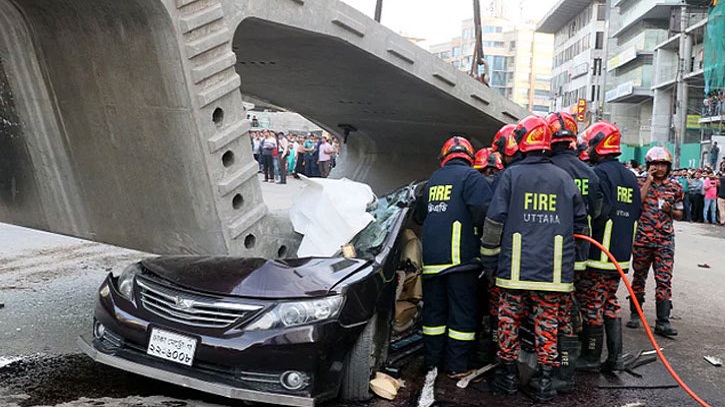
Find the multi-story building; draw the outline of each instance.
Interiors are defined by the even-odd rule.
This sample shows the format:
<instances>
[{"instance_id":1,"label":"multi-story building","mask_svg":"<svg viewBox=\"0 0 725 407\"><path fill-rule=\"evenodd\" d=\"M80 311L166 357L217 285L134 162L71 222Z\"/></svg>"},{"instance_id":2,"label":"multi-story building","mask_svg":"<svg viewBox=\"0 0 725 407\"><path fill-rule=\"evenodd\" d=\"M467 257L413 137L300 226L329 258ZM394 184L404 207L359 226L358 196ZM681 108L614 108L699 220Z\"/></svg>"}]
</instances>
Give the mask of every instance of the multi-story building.
<instances>
[{"instance_id":1,"label":"multi-story building","mask_svg":"<svg viewBox=\"0 0 725 407\"><path fill-rule=\"evenodd\" d=\"M642 145L649 144L652 140L652 133L654 92L653 88L655 72L653 61L655 47L667 39L672 13L672 7L680 5L681 0L610 0L612 7L609 14L609 35L607 41L608 59L606 65L605 117L619 126L622 131L624 142Z\"/></svg>"},{"instance_id":2,"label":"multi-story building","mask_svg":"<svg viewBox=\"0 0 725 407\"><path fill-rule=\"evenodd\" d=\"M552 110L560 111L564 110L576 115L581 120L579 124L582 129L594 119L601 118L604 92L604 72L603 68L605 59L606 3L602 1L578 0L561 0L542 18L535 31L554 35L553 67L551 84Z\"/></svg>"},{"instance_id":3,"label":"multi-story building","mask_svg":"<svg viewBox=\"0 0 725 407\"><path fill-rule=\"evenodd\" d=\"M689 154L681 154L680 146L684 144L695 145L700 142L700 121L702 113L704 92L704 76L703 72L704 54L704 40L707 17L705 8L685 4L671 9L671 21L666 39L654 47L654 63L655 69L652 87L654 93L652 123L652 141L662 144L669 142L677 144L677 156L682 157L681 164L687 166L694 165L693 154L697 158L700 154L699 148Z\"/></svg>"},{"instance_id":4,"label":"multi-story building","mask_svg":"<svg viewBox=\"0 0 725 407\"><path fill-rule=\"evenodd\" d=\"M553 36L535 32L532 24L517 24L507 19L494 17L482 17L482 42L483 52L489 68L488 82L490 87L506 97L535 113L546 114L550 108L550 100L549 83L551 79L551 61L553 46ZM448 42L431 46L430 52L459 69L465 71L471 70L475 48L475 31L473 18L462 22L461 35Z\"/></svg>"}]
</instances>

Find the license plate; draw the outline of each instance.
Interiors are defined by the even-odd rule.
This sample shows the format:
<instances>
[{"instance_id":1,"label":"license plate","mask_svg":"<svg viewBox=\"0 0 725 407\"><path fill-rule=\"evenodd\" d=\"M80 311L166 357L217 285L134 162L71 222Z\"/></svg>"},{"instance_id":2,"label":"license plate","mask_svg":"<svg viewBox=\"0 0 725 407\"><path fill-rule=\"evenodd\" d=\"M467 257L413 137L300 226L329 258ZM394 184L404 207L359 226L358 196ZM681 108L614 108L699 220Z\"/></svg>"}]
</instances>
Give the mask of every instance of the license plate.
<instances>
[{"instance_id":1,"label":"license plate","mask_svg":"<svg viewBox=\"0 0 725 407\"><path fill-rule=\"evenodd\" d=\"M191 367L193 360L197 343L196 339L156 328L152 328L147 350L147 354L153 356L186 365Z\"/></svg>"}]
</instances>

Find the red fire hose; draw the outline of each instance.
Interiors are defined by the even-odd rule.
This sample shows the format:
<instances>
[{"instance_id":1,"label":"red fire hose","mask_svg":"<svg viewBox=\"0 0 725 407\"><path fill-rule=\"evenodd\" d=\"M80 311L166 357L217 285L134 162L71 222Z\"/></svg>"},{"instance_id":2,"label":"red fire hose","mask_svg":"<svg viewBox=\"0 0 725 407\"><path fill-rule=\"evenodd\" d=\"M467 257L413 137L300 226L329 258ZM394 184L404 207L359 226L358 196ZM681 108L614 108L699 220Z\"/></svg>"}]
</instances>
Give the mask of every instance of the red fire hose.
<instances>
[{"instance_id":1,"label":"red fire hose","mask_svg":"<svg viewBox=\"0 0 725 407\"><path fill-rule=\"evenodd\" d=\"M644 328L648 337L664 366L681 388L693 399L703 407L711 407L692 391L677 374L666 359L659 346L645 318L644 314L632 288L624 272L612 254L601 244L588 236L579 234L574 234L574 238L585 240L599 248L604 253L605 253L615 266L621 277L630 295L631 300L635 305L638 314L643 323Z\"/></svg>"}]
</instances>

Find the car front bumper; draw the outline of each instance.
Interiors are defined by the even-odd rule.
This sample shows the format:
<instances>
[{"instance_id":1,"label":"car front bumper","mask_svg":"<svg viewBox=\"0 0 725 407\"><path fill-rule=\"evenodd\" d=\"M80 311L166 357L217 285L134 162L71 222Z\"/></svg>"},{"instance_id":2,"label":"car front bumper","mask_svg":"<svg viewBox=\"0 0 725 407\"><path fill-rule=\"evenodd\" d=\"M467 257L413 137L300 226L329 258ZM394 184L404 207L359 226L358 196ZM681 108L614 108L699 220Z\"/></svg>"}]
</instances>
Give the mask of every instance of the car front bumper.
<instances>
[{"instance_id":1,"label":"car front bumper","mask_svg":"<svg viewBox=\"0 0 725 407\"><path fill-rule=\"evenodd\" d=\"M202 373L193 377L186 373L174 371L169 365L159 363L159 367L148 364L149 360L143 357L128 355L124 357L104 353L95 348L93 344L83 337L79 336L77 342L81 350L95 361L119 369L143 376L181 386L233 399L239 399L249 401L301 407L313 407L317 401L315 398L281 394L245 389L221 382L210 376L205 378Z\"/></svg>"}]
</instances>

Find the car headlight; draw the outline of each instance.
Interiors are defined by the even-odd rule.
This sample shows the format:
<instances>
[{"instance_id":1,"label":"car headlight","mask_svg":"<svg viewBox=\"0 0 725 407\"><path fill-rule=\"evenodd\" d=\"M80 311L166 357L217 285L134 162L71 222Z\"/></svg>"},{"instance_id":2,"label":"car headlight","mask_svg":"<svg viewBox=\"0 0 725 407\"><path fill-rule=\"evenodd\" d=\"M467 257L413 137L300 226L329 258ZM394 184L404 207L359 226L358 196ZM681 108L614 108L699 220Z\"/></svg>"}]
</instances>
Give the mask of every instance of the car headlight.
<instances>
[{"instance_id":1,"label":"car headlight","mask_svg":"<svg viewBox=\"0 0 725 407\"><path fill-rule=\"evenodd\" d=\"M119 293L125 298L131 302L133 295L133 284L134 278L137 274L141 272L140 263L134 263L125 268L118 278L117 284Z\"/></svg>"},{"instance_id":2,"label":"car headlight","mask_svg":"<svg viewBox=\"0 0 725 407\"><path fill-rule=\"evenodd\" d=\"M343 301L343 297L339 295L320 299L281 303L275 306L245 328L247 330L265 330L295 326L317 322L329 319L337 316L341 308Z\"/></svg>"}]
</instances>

